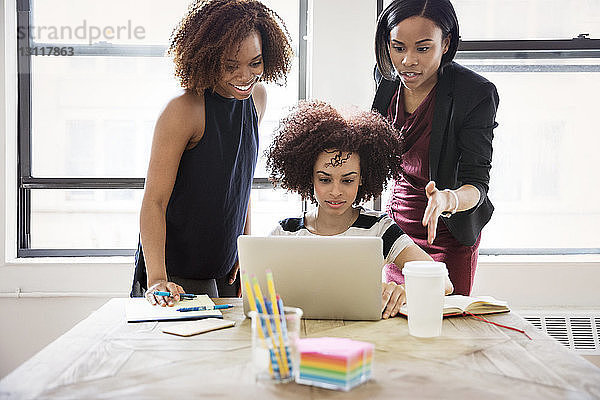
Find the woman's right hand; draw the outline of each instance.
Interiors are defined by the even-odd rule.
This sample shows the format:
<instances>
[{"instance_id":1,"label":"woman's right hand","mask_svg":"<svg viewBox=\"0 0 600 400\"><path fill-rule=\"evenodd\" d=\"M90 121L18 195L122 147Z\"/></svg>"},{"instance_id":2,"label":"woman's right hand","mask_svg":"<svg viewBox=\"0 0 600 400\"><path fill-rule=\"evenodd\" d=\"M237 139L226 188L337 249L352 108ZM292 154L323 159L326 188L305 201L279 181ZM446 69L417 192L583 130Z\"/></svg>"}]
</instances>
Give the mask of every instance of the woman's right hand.
<instances>
[{"instance_id":1,"label":"woman's right hand","mask_svg":"<svg viewBox=\"0 0 600 400\"><path fill-rule=\"evenodd\" d=\"M402 305L406 302L406 298L405 285L403 284L399 285L394 282L382 282L382 318L385 319L396 316L398 313Z\"/></svg>"},{"instance_id":2,"label":"woman's right hand","mask_svg":"<svg viewBox=\"0 0 600 400\"><path fill-rule=\"evenodd\" d=\"M179 293L185 293L184 289L179 285L175 284L177 283L161 280L155 282L150 286L146 292L145 296L148 301L153 305L167 306L172 307L176 301L180 300ZM155 291L170 292L173 296L162 296L153 294Z\"/></svg>"}]
</instances>

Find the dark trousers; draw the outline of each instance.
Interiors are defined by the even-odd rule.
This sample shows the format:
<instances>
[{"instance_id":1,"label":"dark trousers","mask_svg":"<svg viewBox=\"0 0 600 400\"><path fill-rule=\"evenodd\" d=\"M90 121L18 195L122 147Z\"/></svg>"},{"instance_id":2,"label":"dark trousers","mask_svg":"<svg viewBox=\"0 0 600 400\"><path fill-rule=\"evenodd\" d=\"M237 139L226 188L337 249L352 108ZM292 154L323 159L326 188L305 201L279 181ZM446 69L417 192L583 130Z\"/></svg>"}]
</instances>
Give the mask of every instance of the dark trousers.
<instances>
[{"instance_id":1,"label":"dark trousers","mask_svg":"<svg viewBox=\"0 0 600 400\"><path fill-rule=\"evenodd\" d=\"M240 286L240 276L239 270L235 282L229 286L229 276L227 275L221 278L200 280L196 279L191 279L168 275L168 279L183 287L186 293L195 294L206 294L210 297L237 297L238 290ZM130 294L131 297L144 297L146 289L147 282L146 269L141 244L138 244L138 249L135 255L135 270L131 293Z\"/></svg>"},{"instance_id":2,"label":"dark trousers","mask_svg":"<svg viewBox=\"0 0 600 400\"><path fill-rule=\"evenodd\" d=\"M206 294L210 297L237 297L237 293L240 283L239 271L235 282L231 286L229 283L229 276L227 275L224 277L216 279L212 279L200 280L183 278L175 276L169 276L169 280L183 287L186 293L199 294Z\"/></svg>"}]
</instances>

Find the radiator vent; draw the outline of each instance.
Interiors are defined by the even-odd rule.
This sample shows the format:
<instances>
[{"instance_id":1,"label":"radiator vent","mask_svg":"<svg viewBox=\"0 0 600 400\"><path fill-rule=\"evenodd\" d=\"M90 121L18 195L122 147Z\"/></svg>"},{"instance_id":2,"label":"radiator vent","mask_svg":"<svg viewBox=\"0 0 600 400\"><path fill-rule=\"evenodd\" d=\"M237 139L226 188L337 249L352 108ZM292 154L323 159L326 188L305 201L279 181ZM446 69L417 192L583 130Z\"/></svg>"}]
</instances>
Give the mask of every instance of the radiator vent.
<instances>
[{"instance_id":1,"label":"radiator vent","mask_svg":"<svg viewBox=\"0 0 600 400\"><path fill-rule=\"evenodd\" d=\"M529 312L519 312L525 319L537 328L549 335L565 346L582 355L600 355L600 313L594 312L558 312L554 313L544 312Z\"/></svg>"}]
</instances>

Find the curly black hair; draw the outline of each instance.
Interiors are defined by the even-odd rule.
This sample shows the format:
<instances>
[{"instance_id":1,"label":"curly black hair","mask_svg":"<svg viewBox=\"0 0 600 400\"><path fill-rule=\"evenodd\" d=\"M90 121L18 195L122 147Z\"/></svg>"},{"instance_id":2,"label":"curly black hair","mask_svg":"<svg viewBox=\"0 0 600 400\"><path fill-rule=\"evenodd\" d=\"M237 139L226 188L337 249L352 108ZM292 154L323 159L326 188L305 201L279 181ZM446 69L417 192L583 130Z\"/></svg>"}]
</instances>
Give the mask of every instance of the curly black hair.
<instances>
[{"instance_id":1,"label":"curly black hair","mask_svg":"<svg viewBox=\"0 0 600 400\"><path fill-rule=\"evenodd\" d=\"M299 193L303 199L308 199L316 203L313 188L313 171L316 160L322 151L335 149L344 152L353 152L359 154L362 183L359 187L354 204L358 204L381 194L385 188L389 179L398 179L402 173L401 163L402 145L399 135L392 125L378 113L365 111L357 112L345 117L329 104L319 101L302 101L285 117L280 122L273 141L266 153L270 179L275 185L279 184L284 188Z\"/></svg>"},{"instance_id":2,"label":"curly black hair","mask_svg":"<svg viewBox=\"0 0 600 400\"><path fill-rule=\"evenodd\" d=\"M190 6L187 14L172 33L168 54L174 56L175 74L183 88L201 93L204 89L216 87L225 70L224 58L233 51L238 44L254 31L259 32L262 42L262 53L264 64L264 70L261 81L278 83L285 84L287 75L291 67L293 56L290 37L283 21L276 13L258 1L252 0L196 0Z\"/></svg>"}]
</instances>

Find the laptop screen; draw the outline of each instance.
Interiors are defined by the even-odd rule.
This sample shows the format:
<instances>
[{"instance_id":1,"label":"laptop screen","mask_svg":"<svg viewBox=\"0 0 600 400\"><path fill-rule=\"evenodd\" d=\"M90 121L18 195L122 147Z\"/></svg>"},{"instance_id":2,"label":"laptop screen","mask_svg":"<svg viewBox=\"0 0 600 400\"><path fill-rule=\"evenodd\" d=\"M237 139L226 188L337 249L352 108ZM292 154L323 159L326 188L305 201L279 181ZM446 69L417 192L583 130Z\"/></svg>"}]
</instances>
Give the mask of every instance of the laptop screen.
<instances>
[{"instance_id":1,"label":"laptop screen","mask_svg":"<svg viewBox=\"0 0 600 400\"><path fill-rule=\"evenodd\" d=\"M266 270L272 270L277 293L282 297L284 305L303 308L303 318L361 320L377 320L381 318L381 295L383 256L382 239L377 237L330 237L326 236L304 237L269 236L265 237L243 235L238 238L238 246L240 269L250 277L255 275L263 291L266 289ZM244 286L242 281L245 313L249 311Z\"/></svg>"}]
</instances>

